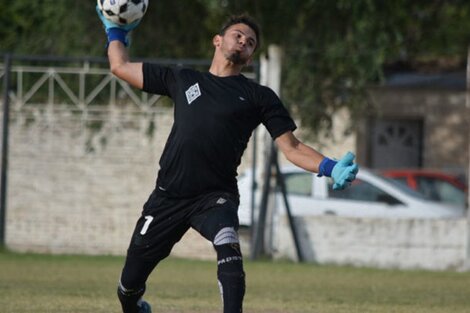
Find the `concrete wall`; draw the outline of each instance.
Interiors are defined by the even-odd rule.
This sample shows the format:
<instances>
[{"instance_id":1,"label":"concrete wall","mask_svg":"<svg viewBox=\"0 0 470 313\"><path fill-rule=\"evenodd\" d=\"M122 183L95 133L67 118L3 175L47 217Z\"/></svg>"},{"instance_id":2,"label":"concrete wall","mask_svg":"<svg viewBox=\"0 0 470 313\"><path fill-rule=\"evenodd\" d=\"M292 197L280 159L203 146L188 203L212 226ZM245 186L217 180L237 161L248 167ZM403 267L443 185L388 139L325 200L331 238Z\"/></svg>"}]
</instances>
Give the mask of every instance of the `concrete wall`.
<instances>
[{"instance_id":1,"label":"concrete wall","mask_svg":"<svg viewBox=\"0 0 470 313\"><path fill-rule=\"evenodd\" d=\"M133 106L88 108L87 112L75 111L68 106L57 105L52 108L42 105L21 108L11 113L7 208L6 217L6 244L11 250L53 253L108 254L121 255L125 254L134 225L149 194L153 190L160 156L173 121L173 108L145 111ZM192 257L209 258L213 256L212 246L190 231L187 236L174 251L176 255ZM251 162L251 145L249 145L241 169Z\"/></svg>"},{"instance_id":2,"label":"concrete wall","mask_svg":"<svg viewBox=\"0 0 470 313\"><path fill-rule=\"evenodd\" d=\"M330 216L296 218L304 258L308 261L323 264L329 263L336 264L387 268L440 270L451 269L463 270L468 268L469 261L468 248L468 224L466 219L433 220L415 219L381 219L349 218ZM277 219L274 228L273 246L276 247L275 258L281 258L296 259L296 252L287 218L284 216Z\"/></svg>"},{"instance_id":3,"label":"concrete wall","mask_svg":"<svg viewBox=\"0 0 470 313\"><path fill-rule=\"evenodd\" d=\"M89 110L86 114L56 107L53 111L25 110L12 113L10 133L10 152L6 236L7 246L15 250L60 253L121 254L125 251L131 231L144 202L154 186L159 151L162 148L172 116L164 112L147 114L128 108L105 110ZM147 133L152 122L159 126L151 137Z\"/></svg>"},{"instance_id":4,"label":"concrete wall","mask_svg":"<svg viewBox=\"0 0 470 313\"><path fill-rule=\"evenodd\" d=\"M89 108L86 114L57 106L53 109L31 107L12 112L10 134L10 154L7 208L6 243L9 248L18 251L29 251L55 253L106 254L124 255L134 224L148 195L153 188L158 165L158 161L172 123L172 108L152 111L144 111L131 107ZM341 219L333 217L318 217L299 220L302 242L308 260L315 262L387 267L441 269L463 267L468 257L468 227L465 220L442 221ZM179 256L210 259L215 257L211 244L191 230L175 248L173 254ZM273 246L276 258L293 258L293 244L285 220L281 219L274 229ZM241 170L251 164L251 144L246 152ZM249 241L244 237L243 247L246 255L249 250Z\"/></svg>"}]
</instances>

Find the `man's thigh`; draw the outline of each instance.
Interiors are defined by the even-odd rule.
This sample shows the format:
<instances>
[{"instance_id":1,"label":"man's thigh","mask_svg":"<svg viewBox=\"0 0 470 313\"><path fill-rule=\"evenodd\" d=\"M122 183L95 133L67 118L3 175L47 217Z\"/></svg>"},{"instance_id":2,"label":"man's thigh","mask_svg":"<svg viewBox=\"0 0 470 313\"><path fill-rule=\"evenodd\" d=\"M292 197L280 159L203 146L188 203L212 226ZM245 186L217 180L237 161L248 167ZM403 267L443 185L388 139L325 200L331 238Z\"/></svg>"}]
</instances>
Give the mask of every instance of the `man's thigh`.
<instances>
[{"instance_id":1,"label":"man's thigh","mask_svg":"<svg viewBox=\"0 0 470 313\"><path fill-rule=\"evenodd\" d=\"M237 215L238 203L236 197L226 193L212 193L205 199L200 211L190 218L190 225L209 241L213 242L215 237L220 230L226 228L231 228L238 230L239 226L238 213Z\"/></svg>"},{"instance_id":2,"label":"man's thigh","mask_svg":"<svg viewBox=\"0 0 470 313\"><path fill-rule=\"evenodd\" d=\"M128 257L137 257L145 259L156 259L160 260L169 255L173 247L182 237L189 228L189 224L187 212L191 207L192 203L186 199L176 199L160 197L152 195L149 200L145 205L141 215L136 224L128 251Z\"/></svg>"}]
</instances>

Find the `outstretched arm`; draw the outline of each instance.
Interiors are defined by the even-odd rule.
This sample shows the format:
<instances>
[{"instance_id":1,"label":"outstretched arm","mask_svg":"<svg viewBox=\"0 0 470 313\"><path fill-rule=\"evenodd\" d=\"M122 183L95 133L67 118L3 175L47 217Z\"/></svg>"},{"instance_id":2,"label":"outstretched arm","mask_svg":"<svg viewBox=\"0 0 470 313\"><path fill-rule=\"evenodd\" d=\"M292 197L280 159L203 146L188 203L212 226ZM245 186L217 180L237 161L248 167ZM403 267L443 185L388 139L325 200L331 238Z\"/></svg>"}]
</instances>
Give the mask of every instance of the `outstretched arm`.
<instances>
[{"instance_id":1,"label":"outstretched arm","mask_svg":"<svg viewBox=\"0 0 470 313\"><path fill-rule=\"evenodd\" d=\"M354 180L358 171L358 165L353 163L355 156L350 151L342 158L338 162L324 156L314 149L304 144L297 139L291 131L289 131L278 137L275 141L278 147L290 162L308 171L317 173L321 176L325 176L332 177L334 181L333 189L345 189Z\"/></svg>"},{"instance_id":2,"label":"outstretched arm","mask_svg":"<svg viewBox=\"0 0 470 313\"><path fill-rule=\"evenodd\" d=\"M282 135L276 138L275 141L279 149L285 156L288 160L297 166L302 168L308 171L318 173L319 171L319 166L324 157L322 154L298 140L290 130Z\"/></svg>"}]
</instances>

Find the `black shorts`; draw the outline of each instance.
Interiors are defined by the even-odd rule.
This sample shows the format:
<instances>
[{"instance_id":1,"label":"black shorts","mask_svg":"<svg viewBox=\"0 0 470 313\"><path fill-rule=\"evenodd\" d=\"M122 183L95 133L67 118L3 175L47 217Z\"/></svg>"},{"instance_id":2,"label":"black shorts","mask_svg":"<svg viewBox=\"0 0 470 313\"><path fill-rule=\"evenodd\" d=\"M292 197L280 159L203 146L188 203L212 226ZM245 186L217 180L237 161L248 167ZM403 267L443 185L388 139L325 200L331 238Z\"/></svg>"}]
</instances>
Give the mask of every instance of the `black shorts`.
<instances>
[{"instance_id":1,"label":"black shorts","mask_svg":"<svg viewBox=\"0 0 470 313\"><path fill-rule=\"evenodd\" d=\"M170 254L172 248L182 237L190 227L194 228L198 232L207 239L212 242L219 230L226 227L233 227L238 231L239 224L237 212L238 208L238 197L226 192L213 192L190 198L171 198L165 197L153 192L144 206L141 217L138 220L129 246L128 253L128 258L139 258L157 261L162 260Z\"/></svg>"}]
</instances>

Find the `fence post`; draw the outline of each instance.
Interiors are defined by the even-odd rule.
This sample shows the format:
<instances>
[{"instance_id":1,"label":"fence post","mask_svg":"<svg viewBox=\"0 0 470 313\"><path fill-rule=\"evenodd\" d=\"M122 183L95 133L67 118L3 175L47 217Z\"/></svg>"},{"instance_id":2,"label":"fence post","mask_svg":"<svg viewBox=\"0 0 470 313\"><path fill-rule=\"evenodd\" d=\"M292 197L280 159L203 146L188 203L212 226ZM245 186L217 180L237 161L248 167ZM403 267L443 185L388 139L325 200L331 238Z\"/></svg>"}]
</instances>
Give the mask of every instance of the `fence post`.
<instances>
[{"instance_id":1,"label":"fence post","mask_svg":"<svg viewBox=\"0 0 470 313\"><path fill-rule=\"evenodd\" d=\"M6 54L4 58L4 68L5 72L4 77L3 111L3 129L1 159L0 193L0 248L5 246L6 222L6 209L7 187L8 154L9 120L9 112L10 108L9 97L10 83L11 61L11 54Z\"/></svg>"},{"instance_id":2,"label":"fence post","mask_svg":"<svg viewBox=\"0 0 470 313\"><path fill-rule=\"evenodd\" d=\"M466 270L470 270L470 136L468 139L468 165L467 170L468 188L467 215L467 235L466 233L467 239L466 264ZM466 81L466 110L470 113L470 46L468 47L467 56ZM470 131L470 114L467 113L467 126Z\"/></svg>"}]
</instances>

